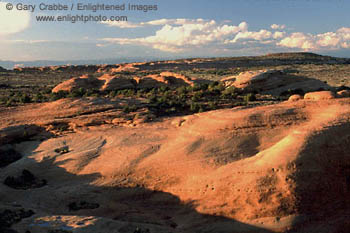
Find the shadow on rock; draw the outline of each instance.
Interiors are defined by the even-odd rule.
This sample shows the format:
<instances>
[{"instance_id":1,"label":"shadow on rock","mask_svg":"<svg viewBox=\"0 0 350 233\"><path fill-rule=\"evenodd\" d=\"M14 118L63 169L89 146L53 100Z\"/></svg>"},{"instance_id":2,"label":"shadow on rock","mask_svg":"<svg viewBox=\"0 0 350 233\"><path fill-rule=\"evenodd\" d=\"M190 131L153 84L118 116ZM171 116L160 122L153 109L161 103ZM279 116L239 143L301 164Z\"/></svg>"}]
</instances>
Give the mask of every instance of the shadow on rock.
<instances>
[{"instance_id":1,"label":"shadow on rock","mask_svg":"<svg viewBox=\"0 0 350 233\"><path fill-rule=\"evenodd\" d=\"M66 161L56 162L54 158L45 160L40 163L33 161L25 168L31 170L35 169L37 177L45 178L49 185L36 189L29 189L16 194L16 202L27 210L30 206L37 214L16 224L15 229L20 232L30 231L31 233L57 231L74 232L75 226L79 225L79 229L85 232L122 232L126 233L141 232L161 233L172 232L233 232L256 232L269 233L270 231L246 224L224 217L201 214L195 210L195 203L183 203L178 197L166 192L150 190L134 183L131 179L123 185L103 186L94 185L95 181L102 178L100 174L75 175L61 167ZM41 203L37 207L34 203ZM90 220L94 224L87 224ZM9 190L7 195L12 195ZM27 178L18 178L22 180Z\"/></svg>"}]
</instances>

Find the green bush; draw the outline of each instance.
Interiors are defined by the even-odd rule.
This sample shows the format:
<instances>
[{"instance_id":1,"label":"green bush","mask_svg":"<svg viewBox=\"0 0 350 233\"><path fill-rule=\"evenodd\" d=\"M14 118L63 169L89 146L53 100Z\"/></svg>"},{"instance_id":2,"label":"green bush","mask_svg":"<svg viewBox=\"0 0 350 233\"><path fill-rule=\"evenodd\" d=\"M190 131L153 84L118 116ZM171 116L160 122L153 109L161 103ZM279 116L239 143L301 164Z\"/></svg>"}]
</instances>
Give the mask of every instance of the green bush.
<instances>
[{"instance_id":1,"label":"green bush","mask_svg":"<svg viewBox=\"0 0 350 233\"><path fill-rule=\"evenodd\" d=\"M178 87L176 90L176 93L180 95L186 95L187 94L187 90L186 86L180 86L182 87Z\"/></svg>"},{"instance_id":2,"label":"green bush","mask_svg":"<svg viewBox=\"0 0 350 233\"><path fill-rule=\"evenodd\" d=\"M30 96L26 94L22 94L22 95L19 99L20 103L28 103L32 102L32 100Z\"/></svg>"},{"instance_id":3,"label":"green bush","mask_svg":"<svg viewBox=\"0 0 350 233\"><path fill-rule=\"evenodd\" d=\"M203 112L204 110L203 106L200 104L195 102L191 102L190 107L190 111L194 113Z\"/></svg>"},{"instance_id":4,"label":"green bush","mask_svg":"<svg viewBox=\"0 0 350 233\"><path fill-rule=\"evenodd\" d=\"M122 110L124 113L128 113L133 112L137 110L137 106L135 105L125 105Z\"/></svg>"},{"instance_id":5,"label":"green bush","mask_svg":"<svg viewBox=\"0 0 350 233\"><path fill-rule=\"evenodd\" d=\"M82 97L86 94L87 91L83 88L79 88L79 89L74 90L71 92L70 92L68 96L71 97L75 98Z\"/></svg>"},{"instance_id":6,"label":"green bush","mask_svg":"<svg viewBox=\"0 0 350 233\"><path fill-rule=\"evenodd\" d=\"M33 101L36 102L44 102L45 101L45 97L40 93L36 93L33 98Z\"/></svg>"},{"instance_id":7,"label":"green bush","mask_svg":"<svg viewBox=\"0 0 350 233\"><path fill-rule=\"evenodd\" d=\"M219 82L217 81L215 81L209 84L209 89L212 89L219 85Z\"/></svg>"},{"instance_id":8,"label":"green bush","mask_svg":"<svg viewBox=\"0 0 350 233\"><path fill-rule=\"evenodd\" d=\"M208 104L208 106L209 110L213 110L217 109L218 106L216 102L210 101Z\"/></svg>"},{"instance_id":9,"label":"green bush","mask_svg":"<svg viewBox=\"0 0 350 233\"><path fill-rule=\"evenodd\" d=\"M203 93L201 92L195 92L192 98L191 97L192 101L197 102L201 100L203 96Z\"/></svg>"},{"instance_id":10,"label":"green bush","mask_svg":"<svg viewBox=\"0 0 350 233\"><path fill-rule=\"evenodd\" d=\"M244 101L246 102L255 101L256 99L256 97L254 93L248 93L248 94L244 96Z\"/></svg>"},{"instance_id":11,"label":"green bush","mask_svg":"<svg viewBox=\"0 0 350 233\"><path fill-rule=\"evenodd\" d=\"M5 105L8 107L15 105L14 104L14 99L15 98L11 97L6 101Z\"/></svg>"},{"instance_id":12,"label":"green bush","mask_svg":"<svg viewBox=\"0 0 350 233\"><path fill-rule=\"evenodd\" d=\"M55 93L51 93L50 99L55 101L56 100L60 99L65 98L69 95L69 92L61 90L59 92Z\"/></svg>"},{"instance_id":13,"label":"green bush","mask_svg":"<svg viewBox=\"0 0 350 233\"><path fill-rule=\"evenodd\" d=\"M222 91L222 97L227 98L236 98L238 94L237 91L237 89L236 88L231 86L232 87L229 87Z\"/></svg>"}]
</instances>

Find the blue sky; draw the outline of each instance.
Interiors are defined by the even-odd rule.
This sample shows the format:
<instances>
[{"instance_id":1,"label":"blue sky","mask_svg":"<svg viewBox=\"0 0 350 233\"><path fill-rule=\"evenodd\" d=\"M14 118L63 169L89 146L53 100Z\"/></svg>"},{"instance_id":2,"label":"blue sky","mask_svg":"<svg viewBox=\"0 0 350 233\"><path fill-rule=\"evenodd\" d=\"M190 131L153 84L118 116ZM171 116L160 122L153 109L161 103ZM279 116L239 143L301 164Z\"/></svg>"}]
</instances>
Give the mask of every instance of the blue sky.
<instances>
[{"instance_id":1,"label":"blue sky","mask_svg":"<svg viewBox=\"0 0 350 233\"><path fill-rule=\"evenodd\" d=\"M338 56L350 57L350 25L349 21L350 1L346 0L220 0L216 1L208 0L135 0L115 1L107 0L103 1L51 0L43 1L47 4L66 4L70 7L74 2L74 11L43 11L38 9L40 1L34 0L24 0L20 1L2 0L0 4L0 60L15 60L19 61L42 60L86 60L126 57L155 57L159 58L180 57L199 57L256 55L277 52L307 51ZM74 15L100 15L108 17L115 16L128 16L128 21L110 22L75 22L37 22L36 17L48 15L56 16L69 14ZM90 11L76 11L77 3L124 4L157 5L157 10L148 12L138 11L99 11L95 13ZM36 10L32 12L15 9L18 3L36 5ZM10 11L5 9L8 3L13 4L14 9Z\"/></svg>"}]
</instances>

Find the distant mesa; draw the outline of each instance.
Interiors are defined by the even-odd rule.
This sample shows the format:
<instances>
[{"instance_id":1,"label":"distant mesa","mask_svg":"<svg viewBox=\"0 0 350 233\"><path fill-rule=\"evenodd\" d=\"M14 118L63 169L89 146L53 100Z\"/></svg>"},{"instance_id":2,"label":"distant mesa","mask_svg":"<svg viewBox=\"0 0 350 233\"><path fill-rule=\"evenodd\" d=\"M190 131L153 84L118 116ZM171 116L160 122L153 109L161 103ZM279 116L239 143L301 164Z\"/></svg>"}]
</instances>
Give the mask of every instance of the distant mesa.
<instances>
[{"instance_id":1,"label":"distant mesa","mask_svg":"<svg viewBox=\"0 0 350 233\"><path fill-rule=\"evenodd\" d=\"M288 92L299 90L299 91L304 93L309 92L320 90L329 90L330 86L320 80L298 76L292 75L280 70L260 70L256 71L248 71L240 73L239 75L227 77L221 80L227 86L231 86L242 89L248 91L274 95L278 96Z\"/></svg>"},{"instance_id":2,"label":"distant mesa","mask_svg":"<svg viewBox=\"0 0 350 233\"><path fill-rule=\"evenodd\" d=\"M71 72L96 72L99 68L99 66L93 65L63 65L59 66L53 66L33 67L16 67L13 69L15 72L32 73L48 72L52 71Z\"/></svg>"},{"instance_id":3,"label":"distant mesa","mask_svg":"<svg viewBox=\"0 0 350 233\"><path fill-rule=\"evenodd\" d=\"M330 56L325 56L314 53L308 52L291 52L287 53L270 53L263 56L263 57L276 58L291 59L289 58L307 59L330 59L334 58Z\"/></svg>"}]
</instances>

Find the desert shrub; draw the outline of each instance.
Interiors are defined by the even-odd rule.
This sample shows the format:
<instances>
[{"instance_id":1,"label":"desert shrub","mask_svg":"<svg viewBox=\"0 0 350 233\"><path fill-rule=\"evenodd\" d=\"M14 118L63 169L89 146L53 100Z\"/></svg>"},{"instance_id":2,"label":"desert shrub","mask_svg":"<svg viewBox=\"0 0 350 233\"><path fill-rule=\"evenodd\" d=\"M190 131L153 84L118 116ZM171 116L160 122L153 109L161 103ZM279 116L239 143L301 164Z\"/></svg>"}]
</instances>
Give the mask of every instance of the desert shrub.
<instances>
[{"instance_id":1,"label":"desert shrub","mask_svg":"<svg viewBox=\"0 0 350 233\"><path fill-rule=\"evenodd\" d=\"M225 90L225 88L224 84L220 82L219 84L211 88L211 91L216 91L221 93L221 92Z\"/></svg>"},{"instance_id":2,"label":"desert shrub","mask_svg":"<svg viewBox=\"0 0 350 233\"><path fill-rule=\"evenodd\" d=\"M256 97L254 93L249 93L243 97L243 98L245 102L255 101L256 99Z\"/></svg>"},{"instance_id":3,"label":"desert shrub","mask_svg":"<svg viewBox=\"0 0 350 233\"><path fill-rule=\"evenodd\" d=\"M217 81L215 81L209 84L209 89L212 89L219 85L219 82Z\"/></svg>"},{"instance_id":4,"label":"desert shrub","mask_svg":"<svg viewBox=\"0 0 350 233\"><path fill-rule=\"evenodd\" d=\"M131 97L135 95L135 90L133 89L122 89L124 90L120 90L116 93L118 93L118 95L122 95L127 97Z\"/></svg>"},{"instance_id":5,"label":"desert shrub","mask_svg":"<svg viewBox=\"0 0 350 233\"><path fill-rule=\"evenodd\" d=\"M147 97L147 98L149 102L149 103L153 103L157 102L157 95L153 94L149 94Z\"/></svg>"},{"instance_id":6,"label":"desert shrub","mask_svg":"<svg viewBox=\"0 0 350 233\"><path fill-rule=\"evenodd\" d=\"M187 94L187 90L186 86L180 86L182 87L178 87L176 90L176 93L180 94L178 95L183 95Z\"/></svg>"},{"instance_id":7,"label":"desert shrub","mask_svg":"<svg viewBox=\"0 0 350 233\"><path fill-rule=\"evenodd\" d=\"M64 147L57 148L53 151L60 154L62 154L69 153L69 147L68 146L64 146Z\"/></svg>"},{"instance_id":8,"label":"desert shrub","mask_svg":"<svg viewBox=\"0 0 350 233\"><path fill-rule=\"evenodd\" d=\"M160 87L159 90L161 92L165 92L169 90L169 87L164 85Z\"/></svg>"},{"instance_id":9,"label":"desert shrub","mask_svg":"<svg viewBox=\"0 0 350 233\"><path fill-rule=\"evenodd\" d=\"M211 100L208 104L208 108L209 110L213 110L217 109L218 106L216 102L212 101Z\"/></svg>"},{"instance_id":10,"label":"desert shrub","mask_svg":"<svg viewBox=\"0 0 350 233\"><path fill-rule=\"evenodd\" d=\"M181 101L185 102L187 98L186 94L182 93L178 95L178 99Z\"/></svg>"},{"instance_id":11,"label":"desert shrub","mask_svg":"<svg viewBox=\"0 0 350 233\"><path fill-rule=\"evenodd\" d=\"M45 96L41 93L40 92L35 94L34 93L33 101L36 102L44 102L45 100Z\"/></svg>"},{"instance_id":12,"label":"desert shrub","mask_svg":"<svg viewBox=\"0 0 350 233\"><path fill-rule=\"evenodd\" d=\"M19 102L22 103L28 103L32 102L32 100L30 96L24 93L23 93L21 97L20 95Z\"/></svg>"},{"instance_id":13,"label":"desert shrub","mask_svg":"<svg viewBox=\"0 0 350 233\"><path fill-rule=\"evenodd\" d=\"M289 89L286 91L282 91L284 92L280 93L280 96L290 96L296 94L303 95L305 94L304 90L303 90L300 88L296 89Z\"/></svg>"},{"instance_id":14,"label":"desert shrub","mask_svg":"<svg viewBox=\"0 0 350 233\"><path fill-rule=\"evenodd\" d=\"M200 84L200 88L203 92L204 91L208 90L209 86L207 83L202 83L204 84Z\"/></svg>"},{"instance_id":15,"label":"desert shrub","mask_svg":"<svg viewBox=\"0 0 350 233\"><path fill-rule=\"evenodd\" d=\"M14 102L14 98L12 97L8 98L8 99L5 104L7 107L13 106L15 101Z\"/></svg>"},{"instance_id":16,"label":"desert shrub","mask_svg":"<svg viewBox=\"0 0 350 233\"><path fill-rule=\"evenodd\" d=\"M226 89L221 92L222 93L222 97L227 98L236 98L238 93L237 94L237 90L236 88L231 86L231 87L226 88Z\"/></svg>"},{"instance_id":17,"label":"desert shrub","mask_svg":"<svg viewBox=\"0 0 350 233\"><path fill-rule=\"evenodd\" d=\"M199 91L206 91L208 88L208 84L196 84L192 87L192 91L196 92Z\"/></svg>"},{"instance_id":18,"label":"desert shrub","mask_svg":"<svg viewBox=\"0 0 350 233\"><path fill-rule=\"evenodd\" d=\"M95 89L87 89L89 90L85 90L85 94L84 91L80 94L83 94L83 97L88 97L90 96L97 97L102 95L105 94L109 95L110 93L107 94L106 92L100 92L99 90Z\"/></svg>"},{"instance_id":19,"label":"desert shrub","mask_svg":"<svg viewBox=\"0 0 350 233\"><path fill-rule=\"evenodd\" d=\"M124 113L128 113L133 112L137 110L137 106L135 105L125 105L122 110Z\"/></svg>"},{"instance_id":20,"label":"desert shrub","mask_svg":"<svg viewBox=\"0 0 350 233\"><path fill-rule=\"evenodd\" d=\"M203 96L203 93L201 92L195 92L192 98L191 97L192 101L196 102L200 101Z\"/></svg>"},{"instance_id":21,"label":"desert shrub","mask_svg":"<svg viewBox=\"0 0 350 233\"><path fill-rule=\"evenodd\" d=\"M186 87L186 92L189 93L193 92L194 91L194 87L193 87L189 85L187 86Z\"/></svg>"},{"instance_id":22,"label":"desert shrub","mask_svg":"<svg viewBox=\"0 0 350 233\"><path fill-rule=\"evenodd\" d=\"M51 93L50 99L52 100L56 100L60 99L65 98L68 96L69 92L61 90L59 92L55 93Z\"/></svg>"},{"instance_id":23,"label":"desert shrub","mask_svg":"<svg viewBox=\"0 0 350 233\"><path fill-rule=\"evenodd\" d=\"M80 88L75 90L74 90L70 92L68 96L71 97L76 98L83 97L87 92L84 88Z\"/></svg>"},{"instance_id":24,"label":"desert shrub","mask_svg":"<svg viewBox=\"0 0 350 233\"><path fill-rule=\"evenodd\" d=\"M198 113L201 107L201 105L195 102L192 102L190 106L190 108L191 112L196 113L197 111Z\"/></svg>"}]
</instances>

